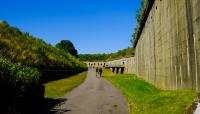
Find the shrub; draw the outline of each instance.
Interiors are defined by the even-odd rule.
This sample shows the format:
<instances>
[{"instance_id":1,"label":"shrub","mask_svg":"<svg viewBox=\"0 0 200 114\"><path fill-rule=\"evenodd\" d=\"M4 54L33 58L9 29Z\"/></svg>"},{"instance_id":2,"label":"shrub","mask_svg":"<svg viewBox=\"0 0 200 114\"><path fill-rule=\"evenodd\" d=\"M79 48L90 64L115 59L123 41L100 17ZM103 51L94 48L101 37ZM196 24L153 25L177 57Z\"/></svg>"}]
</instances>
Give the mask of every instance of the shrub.
<instances>
[{"instance_id":1,"label":"shrub","mask_svg":"<svg viewBox=\"0 0 200 114\"><path fill-rule=\"evenodd\" d=\"M33 105L38 103L43 99L44 93L44 88L42 84L41 78L41 74L40 73L37 69L24 66L18 63L13 63L8 60L1 58L0 59L0 93L1 91L0 98L1 103L0 101L1 112L3 111L7 111L7 110L12 108L15 107L18 109L25 110L20 108L25 108L29 106L31 104Z\"/></svg>"}]
</instances>

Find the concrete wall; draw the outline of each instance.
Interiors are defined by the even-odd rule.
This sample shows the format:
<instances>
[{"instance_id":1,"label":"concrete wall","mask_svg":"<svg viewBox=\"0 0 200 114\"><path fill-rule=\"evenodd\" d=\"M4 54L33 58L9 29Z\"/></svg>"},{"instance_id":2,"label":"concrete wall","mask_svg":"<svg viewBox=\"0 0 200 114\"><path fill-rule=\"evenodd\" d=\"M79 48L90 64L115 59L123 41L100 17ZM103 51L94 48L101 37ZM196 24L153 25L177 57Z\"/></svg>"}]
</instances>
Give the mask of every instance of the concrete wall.
<instances>
[{"instance_id":1,"label":"concrete wall","mask_svg":"<svg viewBox=\"0 0 200 114\"><path fill-rule=\"evenodd\" d=\"M200 90L200 0L155 0L153 7L150 12L144 28L143 27L142 33L136 47L135 52L135 63L132 63L136 66L132 68L137 75L141 76L148 81L159 87L166 89L189 89Z\"/></svg>"},{"instance_id":2,"label":"concrete wall","mask_svg":"<svg viewBox=\"0 0 200 114\"><path fill-rule=\"evenodd\" d=\"M107 62L83 62L87 64L87 67L104 67L106 63Z\"/></svg>"},{"instance_id":3,"label":"concrete wall","mask_svg":"<svg viewBox=\"0 0 200 114\"><path fill-rule=\"evenodd\" d=\"M116 66L114 65L119 66L124 66L125 70L124 68L124 73L134 73L134 65L135 61L134 63L134 57L130 57L128 58L124 58L116 60L106 62L106 65L112 65Z\"/></svg>"},{"instance_id":4,"label":"concrete wall","mask_svg":"<svg viewBox=\"0 0 200 114\"><path fill-rule=\"evenodd\" d=\"M129 73L133 74L134 72L134 65L135 61L134 63L134 57L129 57L131 58L124 58L125 62L125 73Z\"/></svg>"}]
</instances>

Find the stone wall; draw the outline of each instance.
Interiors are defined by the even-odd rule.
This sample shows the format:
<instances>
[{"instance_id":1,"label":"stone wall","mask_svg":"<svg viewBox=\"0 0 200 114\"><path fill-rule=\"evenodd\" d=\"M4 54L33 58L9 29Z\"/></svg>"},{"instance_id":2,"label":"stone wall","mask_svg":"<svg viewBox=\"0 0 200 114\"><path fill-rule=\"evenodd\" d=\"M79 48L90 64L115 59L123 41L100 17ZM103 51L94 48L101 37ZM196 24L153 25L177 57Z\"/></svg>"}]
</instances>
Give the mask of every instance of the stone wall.
<instances>
[{"instance_id":1,"label":"stone wall","mask_svg":"<svg viewBox=\"0 0 200 114\"><path fill-rule=\"evenodd\" d=\"M136 74L142 77L153 84L164 89L187 89L200 90L200 0L156 0L148 16L148 18L143 29L140 37L136 46L135 53L135 60L133 69Z\"/></svg>"}]
</instances>

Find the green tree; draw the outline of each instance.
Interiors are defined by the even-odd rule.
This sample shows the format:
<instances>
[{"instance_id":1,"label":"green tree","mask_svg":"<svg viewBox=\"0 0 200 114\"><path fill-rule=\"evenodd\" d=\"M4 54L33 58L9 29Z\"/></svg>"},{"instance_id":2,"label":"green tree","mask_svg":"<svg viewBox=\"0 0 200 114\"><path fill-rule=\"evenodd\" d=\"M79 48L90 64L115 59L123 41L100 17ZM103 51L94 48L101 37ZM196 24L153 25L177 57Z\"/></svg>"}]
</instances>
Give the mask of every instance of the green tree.
<instances>
[{"instance_id":1,"label":"green tree","mask_svg":"<svg viewBox=\"0 0 200 114\"><path fill-rule=\"evenodd\" d=\"M60 41L57 45L56 43L56 47L69 53L74 56L77 56L78 54L78 53L73 44L70 40L64 40Z\"/></svg>"}]
</instances>

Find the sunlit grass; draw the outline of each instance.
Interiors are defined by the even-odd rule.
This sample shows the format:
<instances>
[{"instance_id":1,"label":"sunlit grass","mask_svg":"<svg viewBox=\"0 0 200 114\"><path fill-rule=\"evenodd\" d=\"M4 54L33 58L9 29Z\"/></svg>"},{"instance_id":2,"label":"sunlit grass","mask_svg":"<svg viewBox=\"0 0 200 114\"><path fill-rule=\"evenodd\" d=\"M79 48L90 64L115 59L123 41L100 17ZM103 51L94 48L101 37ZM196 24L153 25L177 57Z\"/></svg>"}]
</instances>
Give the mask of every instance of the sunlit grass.
<instances>
[{"instance_id":1,"label":"sunlit grass","mask_svg":"<svg viewBox=\"0 0 200 114\"><path fill-rule=\"evenodd\" d=\"M197 93L193 91L187 90L177 90L179 91L163 90L159 89L152 85L142 79L138 78L136 75L130 74L114 75L110 76L110 75L105 73L110 72L104 70L104 74L105 78L111 82L117 87L126 95L129 102L129 110L131 114L186 114L189 109L197 96Z\"/></svg>"},{"instance_id":2,"label":"sunlit grass","mask_svg":"<svg viewBox=\"0 0 200 114\"><path fill-rule=\"evenodd\" d=\"M107 75L106 76L108 77L116 75L109 69L103 69L103 76Z\"/></svg>"},{"instance_id":3,"label":"sunlit grass","mask_svg":"<svg viewBox=\"0 0 200 114\"><path fill-rule=\"evenodd\" d=\"M45 97L48 98L57 98L62 96L73 89L74 88L81 84L85 79L87 75L87 72L83 72L83 73L78 74L74 76L69 77L64 79L54 81L46 83L45 85L44 83L45 87Z\"/></svg>"},{"instance_id":4,"label":"sunlit grass","mask_svg":"<svg viewBox=\"0 0 200 114\"><path fill-rule=\"evenodd\" d=\"M38 38L32 36L28 33L24 32L22 32L17 28L11 26L7 23L5 22L1 22L0 25L0 55L5 58L12 61L13 62L18 62L24 65L40 68L47 69L54 69L58 70L62 69L74 69L78 72L84 71L87 69L86 65L73 56L67 52L63 50L61 50L49 44Z\"/></svg>"}]
</instances>

